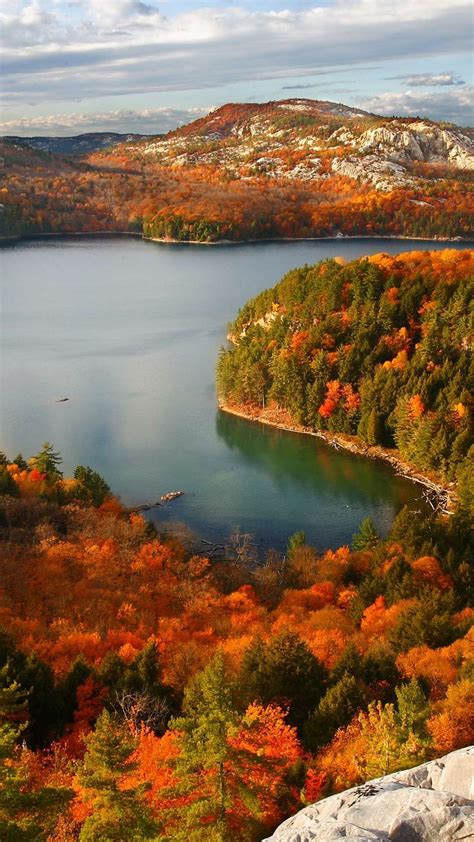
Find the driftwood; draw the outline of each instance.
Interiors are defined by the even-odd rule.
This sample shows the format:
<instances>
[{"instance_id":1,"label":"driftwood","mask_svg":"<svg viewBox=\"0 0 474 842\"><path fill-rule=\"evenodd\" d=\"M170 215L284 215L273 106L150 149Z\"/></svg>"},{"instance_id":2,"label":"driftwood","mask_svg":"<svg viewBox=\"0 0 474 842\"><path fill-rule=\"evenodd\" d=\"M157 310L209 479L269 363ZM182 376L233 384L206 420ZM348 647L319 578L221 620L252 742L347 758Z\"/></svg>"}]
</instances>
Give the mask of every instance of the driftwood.
<instances>
[{"instance_id":1,"label":"driftwood","mask_svg":"<svg viewBox=\"0 0 474 842\"><path fill-rule=\"evenodd\" d=\"M451 515L452 511L450 506L451 502L451 497L448 490L425 478L420 478L410 473L402 470L399 465L396 469L397 475L423 486L422 497L434 512L446 515Z\"/></svg>"},{"instance_id":2,"label":"driftwood","mask_svg":"<svg viewBox=\"0 0 474 842\"><path fill-rule=\"evenodd\" d=\"M148 503L142 504L135 506L129 507L125 509L126 513L130 514L135 513L145 512L157 507L161 507L165 502L171 501L175 499L184 495L184 491L176 491L174 492L170 492L161 496L159 501L152 503Z\"/></svg>"},{"instance_id":3,"label":"driftwood","mask_svg":"<svg viewBox=\"0 0 474 842\"><path fill-rule=\"evenodd\" d=\"M158 502L147 504L143 504L126 508L125 511L127 514L131 514L143 512L148 511L156 507L159 507L163 504L157 501Z\"/></svg>"},{"instance_id":4,"label":"driftwood","mask_svg":"<svg viewBox=\"0 0 474 842\"><path fill-rule=\"evenodd\" d=\"M201 543L206 545L206 549L202 552L206 557L211 558L218 556L219 557L225 557L226 554L229 548L225 545L215 543L201 538Z\"/></svg>"}]
</instances>

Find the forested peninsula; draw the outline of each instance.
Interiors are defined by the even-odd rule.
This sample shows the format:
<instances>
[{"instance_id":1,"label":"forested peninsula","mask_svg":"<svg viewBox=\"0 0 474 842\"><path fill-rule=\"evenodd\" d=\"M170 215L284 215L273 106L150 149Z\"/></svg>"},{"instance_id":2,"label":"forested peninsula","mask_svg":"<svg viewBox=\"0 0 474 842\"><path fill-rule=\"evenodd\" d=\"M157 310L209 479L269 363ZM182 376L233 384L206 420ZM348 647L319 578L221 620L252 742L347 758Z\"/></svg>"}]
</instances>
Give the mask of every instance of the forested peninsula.
<instances>
[{"instance_id":1,"label":"forested peninsula","mask_svg":"<svg viewBox=\"0 0 474 842\"><path fill-rule=\"evenodd\" d=\"M402 509L383 541L367 519L349 546L321 553L306 544L304 534L291 535L284 553L269 551L264 560L255 558L251 544L237 536L220 559L209 559L201 549L183 546L171 532L158 532L140 515L124 508L101 476L88 466L78 466L70 479L62 475L60 454L47 442L33 458L0 456L0 832L1 838L78 842L112 839L157 840L260 840L296 810L329 794L468 745L474 741L473 621L472 518L463 503L448 519L435 514L417 518Z\"/></svg>"},{"instance_id":2,"label":"forested peninsula","mask_svg":"<svg viewBox=\"0 0 474 842\"><path fill-rule=\"evenodd\" d=\"M312 432L360 452L385 457L403 469L454 490L470 505L474 478L473 399L470 386L474 381L472 349L472 327L474 291L474 251L468 250L457 252L448 249L440 252L413 252L396 255L380 254L346 263L340 257L291 271L275 286L247 302L229 328L230 347L222 350L216 374L221 407L253 419L304 432Z\"/></svg>"}]
</instances>

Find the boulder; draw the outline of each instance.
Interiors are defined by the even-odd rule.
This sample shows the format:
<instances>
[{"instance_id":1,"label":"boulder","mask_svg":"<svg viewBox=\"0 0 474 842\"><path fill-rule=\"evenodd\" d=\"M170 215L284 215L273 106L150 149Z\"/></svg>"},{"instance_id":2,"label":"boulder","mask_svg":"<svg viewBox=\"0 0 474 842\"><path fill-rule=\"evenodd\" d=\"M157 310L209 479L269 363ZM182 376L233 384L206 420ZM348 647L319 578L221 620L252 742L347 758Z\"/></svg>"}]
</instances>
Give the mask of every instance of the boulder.
<instances>
[{"instance_id":1,"label":"boulder","mask_svg":"<svg viewBox=\"0 0 474 842\"><path fill-rule=\"evenodd\" d=\"M474 745L411 769L389 775L327 798L302 810L281 824L265 842L335 842L342 839L349 839L353 842L368 842L374 840L405 842L451 842L474 839Z\"/></svg>"}]
</instances>

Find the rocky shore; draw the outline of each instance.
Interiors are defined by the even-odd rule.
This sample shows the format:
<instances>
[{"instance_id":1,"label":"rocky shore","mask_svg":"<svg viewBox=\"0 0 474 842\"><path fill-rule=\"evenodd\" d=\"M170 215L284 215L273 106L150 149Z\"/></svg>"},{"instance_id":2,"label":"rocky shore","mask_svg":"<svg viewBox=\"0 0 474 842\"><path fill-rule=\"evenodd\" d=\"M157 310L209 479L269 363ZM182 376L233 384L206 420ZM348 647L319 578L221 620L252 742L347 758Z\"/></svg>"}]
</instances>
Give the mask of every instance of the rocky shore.
<instances>
[{"instance_id":1,"label":"rocky shore","mask_svg":"<svg viewBox=\"0 0 474 842\"><path fill-rule=\"evenodd\" d=\"M424 487L427 500L433 508L447 514L452 512L456 496L454 483L444 484L436 478L426 476L401 459L397 451L387 449L378 445L370 446L353 436L314 430L298 424L289 418L288 414L277 409L262 409L238 406L219 400L218 406L220 410L244 419L280 429L290 432L313 436L322 440L336 449L342 448L354 454L373 459L382 459L391 465L397 475L401 476Z\"/></svg>"}]
</instances>

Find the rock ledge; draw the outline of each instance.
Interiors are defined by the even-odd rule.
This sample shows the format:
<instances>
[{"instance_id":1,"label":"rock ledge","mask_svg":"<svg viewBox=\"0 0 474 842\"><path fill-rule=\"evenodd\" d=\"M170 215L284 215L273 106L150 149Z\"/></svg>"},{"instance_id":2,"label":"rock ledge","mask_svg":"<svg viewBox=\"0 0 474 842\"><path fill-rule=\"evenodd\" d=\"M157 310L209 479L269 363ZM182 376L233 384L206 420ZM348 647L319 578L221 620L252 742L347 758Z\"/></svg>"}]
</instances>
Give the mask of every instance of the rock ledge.
<instances>
[{"instance_id":1,"label":"rock ledge","mask_svg":"<svg viewBox=\"0 0 474 842\"><path fill-rule=\"evenodd\" d=\"M368 842L373 839L382 842L450 842L474 839L474 745L451 753L444 757L405 771L398 772L327 798L302 810L279 826L267 842L335 842L342 839L349 839L353 842Z\"/></svg>"}]
</instances>

